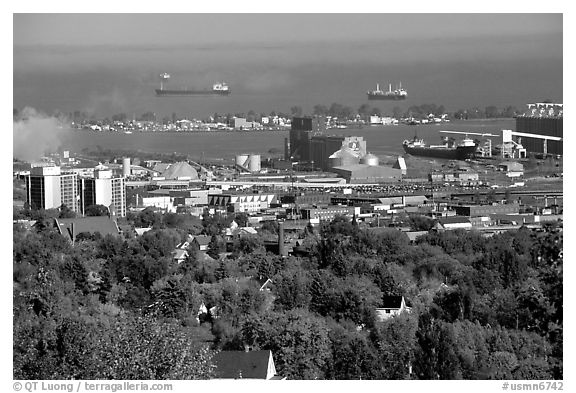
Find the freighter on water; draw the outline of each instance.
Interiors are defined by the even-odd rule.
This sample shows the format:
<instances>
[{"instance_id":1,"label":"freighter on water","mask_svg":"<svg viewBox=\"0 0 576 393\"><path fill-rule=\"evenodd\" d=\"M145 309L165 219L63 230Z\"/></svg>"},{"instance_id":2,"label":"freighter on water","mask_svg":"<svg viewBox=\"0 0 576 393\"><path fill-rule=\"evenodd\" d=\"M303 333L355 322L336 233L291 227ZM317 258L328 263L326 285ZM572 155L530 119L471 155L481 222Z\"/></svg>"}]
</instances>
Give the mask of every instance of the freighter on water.
<instances>
[{"instance_id":1,"label":"freighter on water","mask_svg":"<svg viewBox=\"0 0 576 393\"><path fill-rule=\"evenodd\" d=\"M406 153L417 156L433 157L457 160L465 160L473 157L477 149L478 145L471 139L467 137L457 144L456 145L453 139L444 138L444 144L440 145L426 145L423 140L415 136L412 141L406 140L403 143L403 147Z\"/></svg>"},{"instance_id":2,"label":"freighter on water","mask_svg":"<svg viewBox=\"0 0 576 393\"><path fill-rule=\"evenodd\" d=\"M164 89L164 81L166 81L170 78L170 74L164 73L160 75L161 80L160 89L155 90L157 96L182 96L205 95L229 95L231 91L229 87L225 82L217 83L213 84L212 89L205 89L201 90L193 89Z\"/></svg>"},{"instance_id":3,"label":"freighter on water","mask_svg":"<svg viewBox=\"0 0 576 393\"><path fill-rule=\"evenodd\" d=\"M377 84L376 90L372 90L367 92L368 98L370 100L403 100L407 98L407 90L403 89L400 81L399 88L392 90L391 84L389 84L389 91L384 91L380 90L379 84Z\"/></svg>"}]
</instances>

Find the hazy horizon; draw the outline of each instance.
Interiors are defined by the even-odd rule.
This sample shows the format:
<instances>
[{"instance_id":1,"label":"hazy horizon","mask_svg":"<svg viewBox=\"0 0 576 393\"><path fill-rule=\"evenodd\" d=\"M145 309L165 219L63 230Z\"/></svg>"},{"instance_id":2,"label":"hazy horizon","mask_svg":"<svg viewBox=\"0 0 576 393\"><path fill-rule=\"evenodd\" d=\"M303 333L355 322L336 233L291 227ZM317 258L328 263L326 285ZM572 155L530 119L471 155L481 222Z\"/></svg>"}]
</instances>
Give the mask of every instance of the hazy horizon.
<instances>
[{"instance_id":1,"label":"hazy horizon","mask_svg":"<svg viewBox=\"0 0 576 393\"><path fill-rule=\"evenodd\" d=\"M315 104L330 105L333 101L356 108L366 102L386 112L396 105L404 108L425 103L442 104L449 110L488 105L521 107L528 102L546 99L562 102L562 14L157 14L14 14L14 108L29 106L46 113L84 111L101 118L123 112L130 115L153 111L159 115L204 116L214 113L289 111L296 104L309 114ZM163 72L171 73L170 86L205 88L218 81L227 81L233 91L229 97L154 97L154 90L159 84L158 75ZM404 103L366 101L366 91L379 83L384 87L399 80L408 91L409 97Z\"/></svg>"}]
</instances>

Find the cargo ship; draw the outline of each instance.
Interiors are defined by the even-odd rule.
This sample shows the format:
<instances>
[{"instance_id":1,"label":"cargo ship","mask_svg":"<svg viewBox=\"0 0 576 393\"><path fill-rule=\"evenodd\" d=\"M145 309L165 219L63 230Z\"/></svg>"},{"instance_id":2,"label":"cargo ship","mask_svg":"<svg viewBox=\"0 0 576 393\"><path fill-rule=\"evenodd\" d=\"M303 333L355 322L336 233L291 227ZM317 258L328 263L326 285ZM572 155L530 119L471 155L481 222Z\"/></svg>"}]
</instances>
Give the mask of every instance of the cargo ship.
<instances>
[{"instance_id":1,"label":"cargo ship","mask_svg":"<svg viewBox=\"0 0 576 393\"><path fill-rule=\"evenodd\" d=\"M399 88L392 90L391 84L389 84L389 91L384 91L380 90L379 84L377 84L376 90L372 90L367 92L368 98L370 100L403 100L407 98L407 90L403 89L400 82Z\"/></svg>"},{"instance_id":2,"label":"cargo ship","mask_svg":"<svg viewBox=\"0 0 576 393\"><path fill-rule=\"evenodd\" d=\"M457 144L455 144L453 139L443 138L445 144L439 145L426 145L423 140L415 136L412 141L406 140L403 143L403 147L406 153L411 155L418 156L441 158L456 160L465 160L473 157L476 151L478 146L475 141L467 137Z\"/></svg>"},{"instance_id":3,"label":"cargo ship","mask_svg":"<svg viewBox=\"0 0 576 393\"><path fill-rule=\"evenodd\" d=\"M193 89L164 89L164 82L170 78L170 74L164 73L160 75L161 80L160 89L155 90L157 96L183 96L206 95L220 95L225 96L229 95L231 91L229 87L225 82L217 83L213 84L212 89L195 90Z\"/></svg>"}]
</instances>

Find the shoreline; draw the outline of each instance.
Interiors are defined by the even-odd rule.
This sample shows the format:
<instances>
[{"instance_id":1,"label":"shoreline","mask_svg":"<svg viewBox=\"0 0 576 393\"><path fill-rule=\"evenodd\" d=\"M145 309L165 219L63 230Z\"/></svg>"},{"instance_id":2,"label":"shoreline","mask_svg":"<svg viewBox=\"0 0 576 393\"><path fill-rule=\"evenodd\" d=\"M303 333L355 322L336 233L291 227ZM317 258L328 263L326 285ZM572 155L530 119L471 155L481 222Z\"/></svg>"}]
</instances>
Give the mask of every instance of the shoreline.
<instances>
[{"instance_id":1,"label":"shoreline","mask_svg":"<svg viewBox=\"0 0 576 393\"><path fill-rule=\"evenodd\" d=\"M68 128L63 130L78 132L84 132L96 134L123 134L127 135L138 134L198 134L225 133L240 134L244 133L248 134L257 133L283 132L290 131L290 127L280 129L258 129L238 130L234 129L228 130L217 129L209 130L154 130L150 131L138 130L134 130L127 133L124 131L97 131L89 129L77 128ZM350 125L345 128L327 128L325 132L330 132L340 130L357 130L372 129L377 127L394 128L400 126L421 127L441 126L455 124L470 124L478 122L484 123L488 122L511 121L515 118L479 118L477 119L455 119L448 122L420 124L411 125L405 124L376 124Z\"/></svg>"}]
</instances>

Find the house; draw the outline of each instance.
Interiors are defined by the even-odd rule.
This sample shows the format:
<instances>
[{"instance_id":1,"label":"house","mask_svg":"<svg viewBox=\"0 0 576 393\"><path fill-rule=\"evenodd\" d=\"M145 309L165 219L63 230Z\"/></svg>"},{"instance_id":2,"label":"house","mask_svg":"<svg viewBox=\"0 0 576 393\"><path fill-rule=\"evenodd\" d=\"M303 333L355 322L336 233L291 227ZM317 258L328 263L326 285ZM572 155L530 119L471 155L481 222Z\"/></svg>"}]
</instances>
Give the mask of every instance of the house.
<instances>
[{"instance_id":1,"label":"house","mask_svg":"<svg viewBox=\"0 0 576 393\"><path fill-rule=\"evenodd\" d=\"M264 277L260 277L262 278L256 279L258 283L260 286L259 291L265 291L263 290L270 291L270 284L274 283L273 282L270 278Z\"/></svg>"},{"instance_id":2,"label":"house","mask_svg":"<svg viewBox=\"0 0 576 393\"><path fill-rule=\"evenodd\" d=\"M415 243L416 240L421 236L428 234L428 232L426 231L405 231L407 232L403 232L408 236L410 243Z\"/></svg>"},{"instance_id":3,"label":"house","mask_svg":"<svg viewBox=\"0 0 576 393\"><path fill-rule=\"evenodd\" d=\"M188 241L184 241L184 242L177 245L176 247L177 249L181 249L183 250L188 249L189 245L190 247L190 242Z\"/></svg>"},{"instance_id":4,"label":"house","mask_svg":"<svg viewBox=\"0 0 576 393\"><path fill-rule=\"evenodd\" d=\"M248 351L221 351L214 356L213 361L216 366L215 373L216 379L254 379L267 380L276 379L280 380L285 379L276 375L276 371L271 350Z\"/></svg>"},{"instance_id":5,"label":"house","mask_svg":"<svg viewBox=\"0 0 576 393\"><path fill-rule=\"evenodd\" d=\"M376 309L376 321L380 322L384 321L394 316L399 315L404 312L409 312L411 311L410 307L407 307L403 296L383 296L382 307Z\"/></svg>"},{"instance_id":6,"label":"house","mask_svg":"<svg viewBox=\"0 0 576 393\"><path fill-rule=\"evenodd\" d=\"M192 244L197 250L202 251L208 251L209 249L209 245L211 241L211 237L209 236L203 235L194 236L194 237L192 241Z\"/></svg>"},{"instance_id":7,"label":"house","mask_svg":"<svg viewBox=\"0 0 576 393\"><path fill-rule=\"evenodd\" d=\"M144 227L146 228L134 228L135 231L138 236L142 236L145 233L151 230L153 228L149 227Z\"/></svg>"},{"instance_id":8,"label":"house","mask_svg":"<svg viewBox=\"0 0 576 393\"><path fill-rule=\"evenodd\" d=\"M246 235L257 235L258 233L256 229L252 227L240 227L236 226L235 228L226 228L225 231L225 237L229 240L234 237L240 237Z\"/></svg>"},{"instance_id":9,"label":"house","mask_svg":"<svg viewBox=\"0 0 576 393\"><path fill-rule=\"evenodd\" d=\"M179 248L177 248L172 252L173 258L173 260L180 264L185 261L188 256L188 254L187 250Z\"/></svg>"},{"instance_id":10,"label":"house","mask_svg":"<svg viewBox=\"0 0 576 393\"><path fill-rule=\"evenodd\" d=\"M83 233L93 234L98 233L103 237L107 235L118 236L120 231L115 221L107 216L95 216L93 217L70 218L64 219L54 218L54 224L60 234L67 238L69 241L74 242L78 234Z\"/></svg>"}]
</instances>

